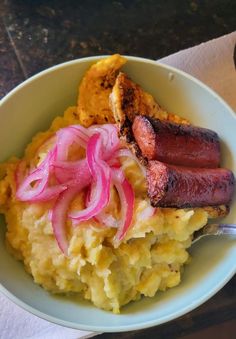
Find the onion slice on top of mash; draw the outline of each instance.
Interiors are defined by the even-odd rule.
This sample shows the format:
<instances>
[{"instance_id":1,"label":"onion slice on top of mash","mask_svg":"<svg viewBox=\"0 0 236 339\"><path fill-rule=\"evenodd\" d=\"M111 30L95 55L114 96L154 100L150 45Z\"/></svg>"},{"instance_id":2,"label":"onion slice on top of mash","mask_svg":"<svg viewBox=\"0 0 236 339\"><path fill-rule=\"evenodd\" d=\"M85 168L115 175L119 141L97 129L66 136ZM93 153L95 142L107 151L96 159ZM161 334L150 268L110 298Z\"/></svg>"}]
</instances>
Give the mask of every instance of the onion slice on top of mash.
<instances>
[{"instance_id":1,"label":"onion slice on top of mash","mask_svg":"<svg viewBox=\"0 0 236 339\"><path fill-rule=\"evenodd\" d=\"M68 242L66 238L65 224L67 218L71 218L73 226L78 226L78 224L97 216L105 225L110 226L107 222L113 220L112 216L104 218L102 213L104 208L108 205L110 198L110 191L113 184L116 189L120 198L121 210L121 220L113 222L111 226L119 228L115 240L116 246L124 238L132 222L134 203L134 192L132 187L126 178L122 169L119 159L122 156L134 158L129 150L122 148L118 135L116 126L111 124L91 126L87 129L79 125L70 126L59 130L56 134L56 139L52 148L44 160L23 179L18 185L16 195L17 199L21 201L34 202L44 202L54 199L55 201L52 211L52 225L55 237L60 248L66 255L68 251ZM76 195L86 187L90 189L92 193L89 201L85 209L77 211L69 211L69 206ZM85 158L74 161L69 160L70 148L76 145L86 149L86 153ZM17 173L18 177L23 175L21 173ZM115 166L111 164L115 162Z\"/></svg>"}]
</instances>

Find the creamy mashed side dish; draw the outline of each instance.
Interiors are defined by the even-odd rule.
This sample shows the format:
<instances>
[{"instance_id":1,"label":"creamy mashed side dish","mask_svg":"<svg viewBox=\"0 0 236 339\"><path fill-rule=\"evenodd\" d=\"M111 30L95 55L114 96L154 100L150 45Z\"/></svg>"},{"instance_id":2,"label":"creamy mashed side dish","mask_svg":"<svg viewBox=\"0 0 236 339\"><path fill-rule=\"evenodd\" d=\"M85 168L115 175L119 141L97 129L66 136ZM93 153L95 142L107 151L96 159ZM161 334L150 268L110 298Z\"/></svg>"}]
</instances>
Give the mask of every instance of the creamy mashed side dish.
<instances>
[{"instance_id":1,"label":"creamy mashed side dish","mask_svg":"<svg viewBox=\"0 0 236 339\"><path fill-rule=\"evenodd\" d=\"M208 215L207 209L201 208L178 209L174 208L156 208L153 213L149 213L150 207L150 202L147 196L145 177L136 162L131 158L121 157L122 167L126 177L133 188L135 196L132 222L125 236L117 247L113 244L117 228L101 225L95 217L79 223L76 227L72 227L70 221L66 221L66 234L68 241L68 255L64 254L58 246L53 230L50 213L55 200L40 202L29 202L19 201L16 197L17 181L16 174L20 165L23 169L36 167L45 158L47 153L53 145L55 132L62 127L79 124L86 127L98 123L114 123L109 104L109 95L118 70L124 64L124 59L118 56L112 56L105 64L98 63L83 79L78 105L67 109L63 117L56 117L48 131L37 134L27 148L23 160L15 158L0 166L0 211L5 215L7 226L6 241L10 252L18 259L23 261L26 269L33 277L34 281L50 292L67 294L76 293L81 293L85 299L91 300L97 307L119 313L121 307L133 300L138 300L142 296L153 297L157 291L164 291L179 284L181 280L183 265L189 261L189 255L187 250L190 246L193 232L201 228L207 223ZM95 105L87 105L90 101L89 94L94 95L86 86L86 77L91 81L91 76L102 79L101 92L95 91L98 98ZM110 201L106 211L119 219L120 209L120 203L116 190L112 188ZM81 210L85 208L86 191L82 190L75 198L70 207L75 210ZM82 159L83 154L76 154L76 150L70 155L72 160ZM99 105L99 99L102 103L102 110L95 110ZM87 98L83 96L85 90Z\"/></svg>"}]
</instances>

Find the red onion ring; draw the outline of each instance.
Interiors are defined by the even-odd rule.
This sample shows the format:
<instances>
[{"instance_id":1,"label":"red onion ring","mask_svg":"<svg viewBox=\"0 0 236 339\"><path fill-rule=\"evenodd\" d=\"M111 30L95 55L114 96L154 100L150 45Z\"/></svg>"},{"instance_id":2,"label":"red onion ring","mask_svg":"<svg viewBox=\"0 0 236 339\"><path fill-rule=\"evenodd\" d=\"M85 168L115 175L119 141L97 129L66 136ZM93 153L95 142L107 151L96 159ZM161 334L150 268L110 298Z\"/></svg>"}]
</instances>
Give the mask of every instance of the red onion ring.
<instances>
[{"instance_id":1,"label":"red onion ring","mask_svg":"<svg viewBox=\"0 0 236 339\"><path fill-rule=\"evenodd\" d=\"M100 154L101 144L102 140L99 134L94 134L89 140L87 147L87 160L90 171L93 178L93 182L95 186L94 192L91 196L89 207L88 207L81 211L69 213L69 217L76 220L77 223L88 220L98 214L108 203L110 195L111 174L109 166L100 158Z\"/></svg>"},{"instance_id":2,"label":"red onion ring","mask_svg":"<svg viewBox=\"0 0 236 339\"><path fill-rule=\"evenodd\" d=\"M72 225L77 225L81 222L94 218L106 226L119 228L114 239L117 245L124 238L132 222L134 206L134 193L132 187L125 177L124 173L120 164L119 158L123 156L127 156L132 158L137 161L130 151L121 148L121 144L118 136L118 130L116 126L111 124L101 125L92 126L87 129L79 125L73 125L62 129L56 132L55 143L44 160L24 178L22 178L22 166L19 165L16 173L16 183L17 187L16 196L17 200L32 202L43 202L55 199L55 203L49 214L54 234L59 247L64 254L68 255L68 243L66 231L66 223L68 216L72 221ZM103 212L110 200L110 192L112 184L116 188L119 196L121 207L121 219L117 220L111 215ZM70 204L73 200L86 186L90 189L90 199L87 201L86 208L80 211L69 211ZM70 147L75 144L86 149L86 158L73 161L69 161L68 158Z\"/></svg>"}]
</instances>

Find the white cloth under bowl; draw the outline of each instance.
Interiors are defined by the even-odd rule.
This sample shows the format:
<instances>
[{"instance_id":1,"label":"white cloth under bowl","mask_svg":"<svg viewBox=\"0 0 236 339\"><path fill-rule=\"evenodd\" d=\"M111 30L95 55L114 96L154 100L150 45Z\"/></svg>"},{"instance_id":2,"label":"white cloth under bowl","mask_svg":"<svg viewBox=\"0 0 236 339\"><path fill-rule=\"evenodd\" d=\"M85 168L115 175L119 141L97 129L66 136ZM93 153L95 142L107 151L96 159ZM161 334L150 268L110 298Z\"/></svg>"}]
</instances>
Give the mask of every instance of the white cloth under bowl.
<instances>
[{"instance_id":1,"label":"white cloth under bowl","mask_svg":"<svg viewBox=\"0 0 236 339\"><path fill-rule=\"evenodd\" d=\"M224 36L185 50L179 52L159 60L160 63L164 63L180 69L196 77L213 89L236 111L236 72L233 58L236 41L236 32ZM76 330L67 328L50 323L31 314L25 311L6 298L4 295L0 294L0 339L20 339L24 338L39 339L67 339L88 338L97 335L98 333Z\"/></svg>"}]
</instances>

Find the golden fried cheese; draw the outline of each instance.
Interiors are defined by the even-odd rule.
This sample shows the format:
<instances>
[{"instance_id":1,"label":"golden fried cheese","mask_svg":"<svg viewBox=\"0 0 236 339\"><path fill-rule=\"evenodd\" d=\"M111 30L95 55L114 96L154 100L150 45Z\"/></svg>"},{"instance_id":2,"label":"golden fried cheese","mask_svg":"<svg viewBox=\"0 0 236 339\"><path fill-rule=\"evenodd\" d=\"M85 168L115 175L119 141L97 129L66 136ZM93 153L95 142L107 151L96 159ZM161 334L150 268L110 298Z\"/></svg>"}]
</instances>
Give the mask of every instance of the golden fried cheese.
<instances>
[{"instance_id":1,"label":"golden fried cheese","mask_svg":"<svg viewBox=\"0 0 236 339\"><path fill-rule=\"evenodd\" d=\"M87 127L95 123L101 124L109 122L114 123L113 113L112 112L109 105L109 96L111 92L115 82L118 73L120 68L126 63L126 59L117 54L116 54L108 58L103 59L91 66L83 78L79 88L78 111L82 124Z\"/></svg>"}]
</instances>

